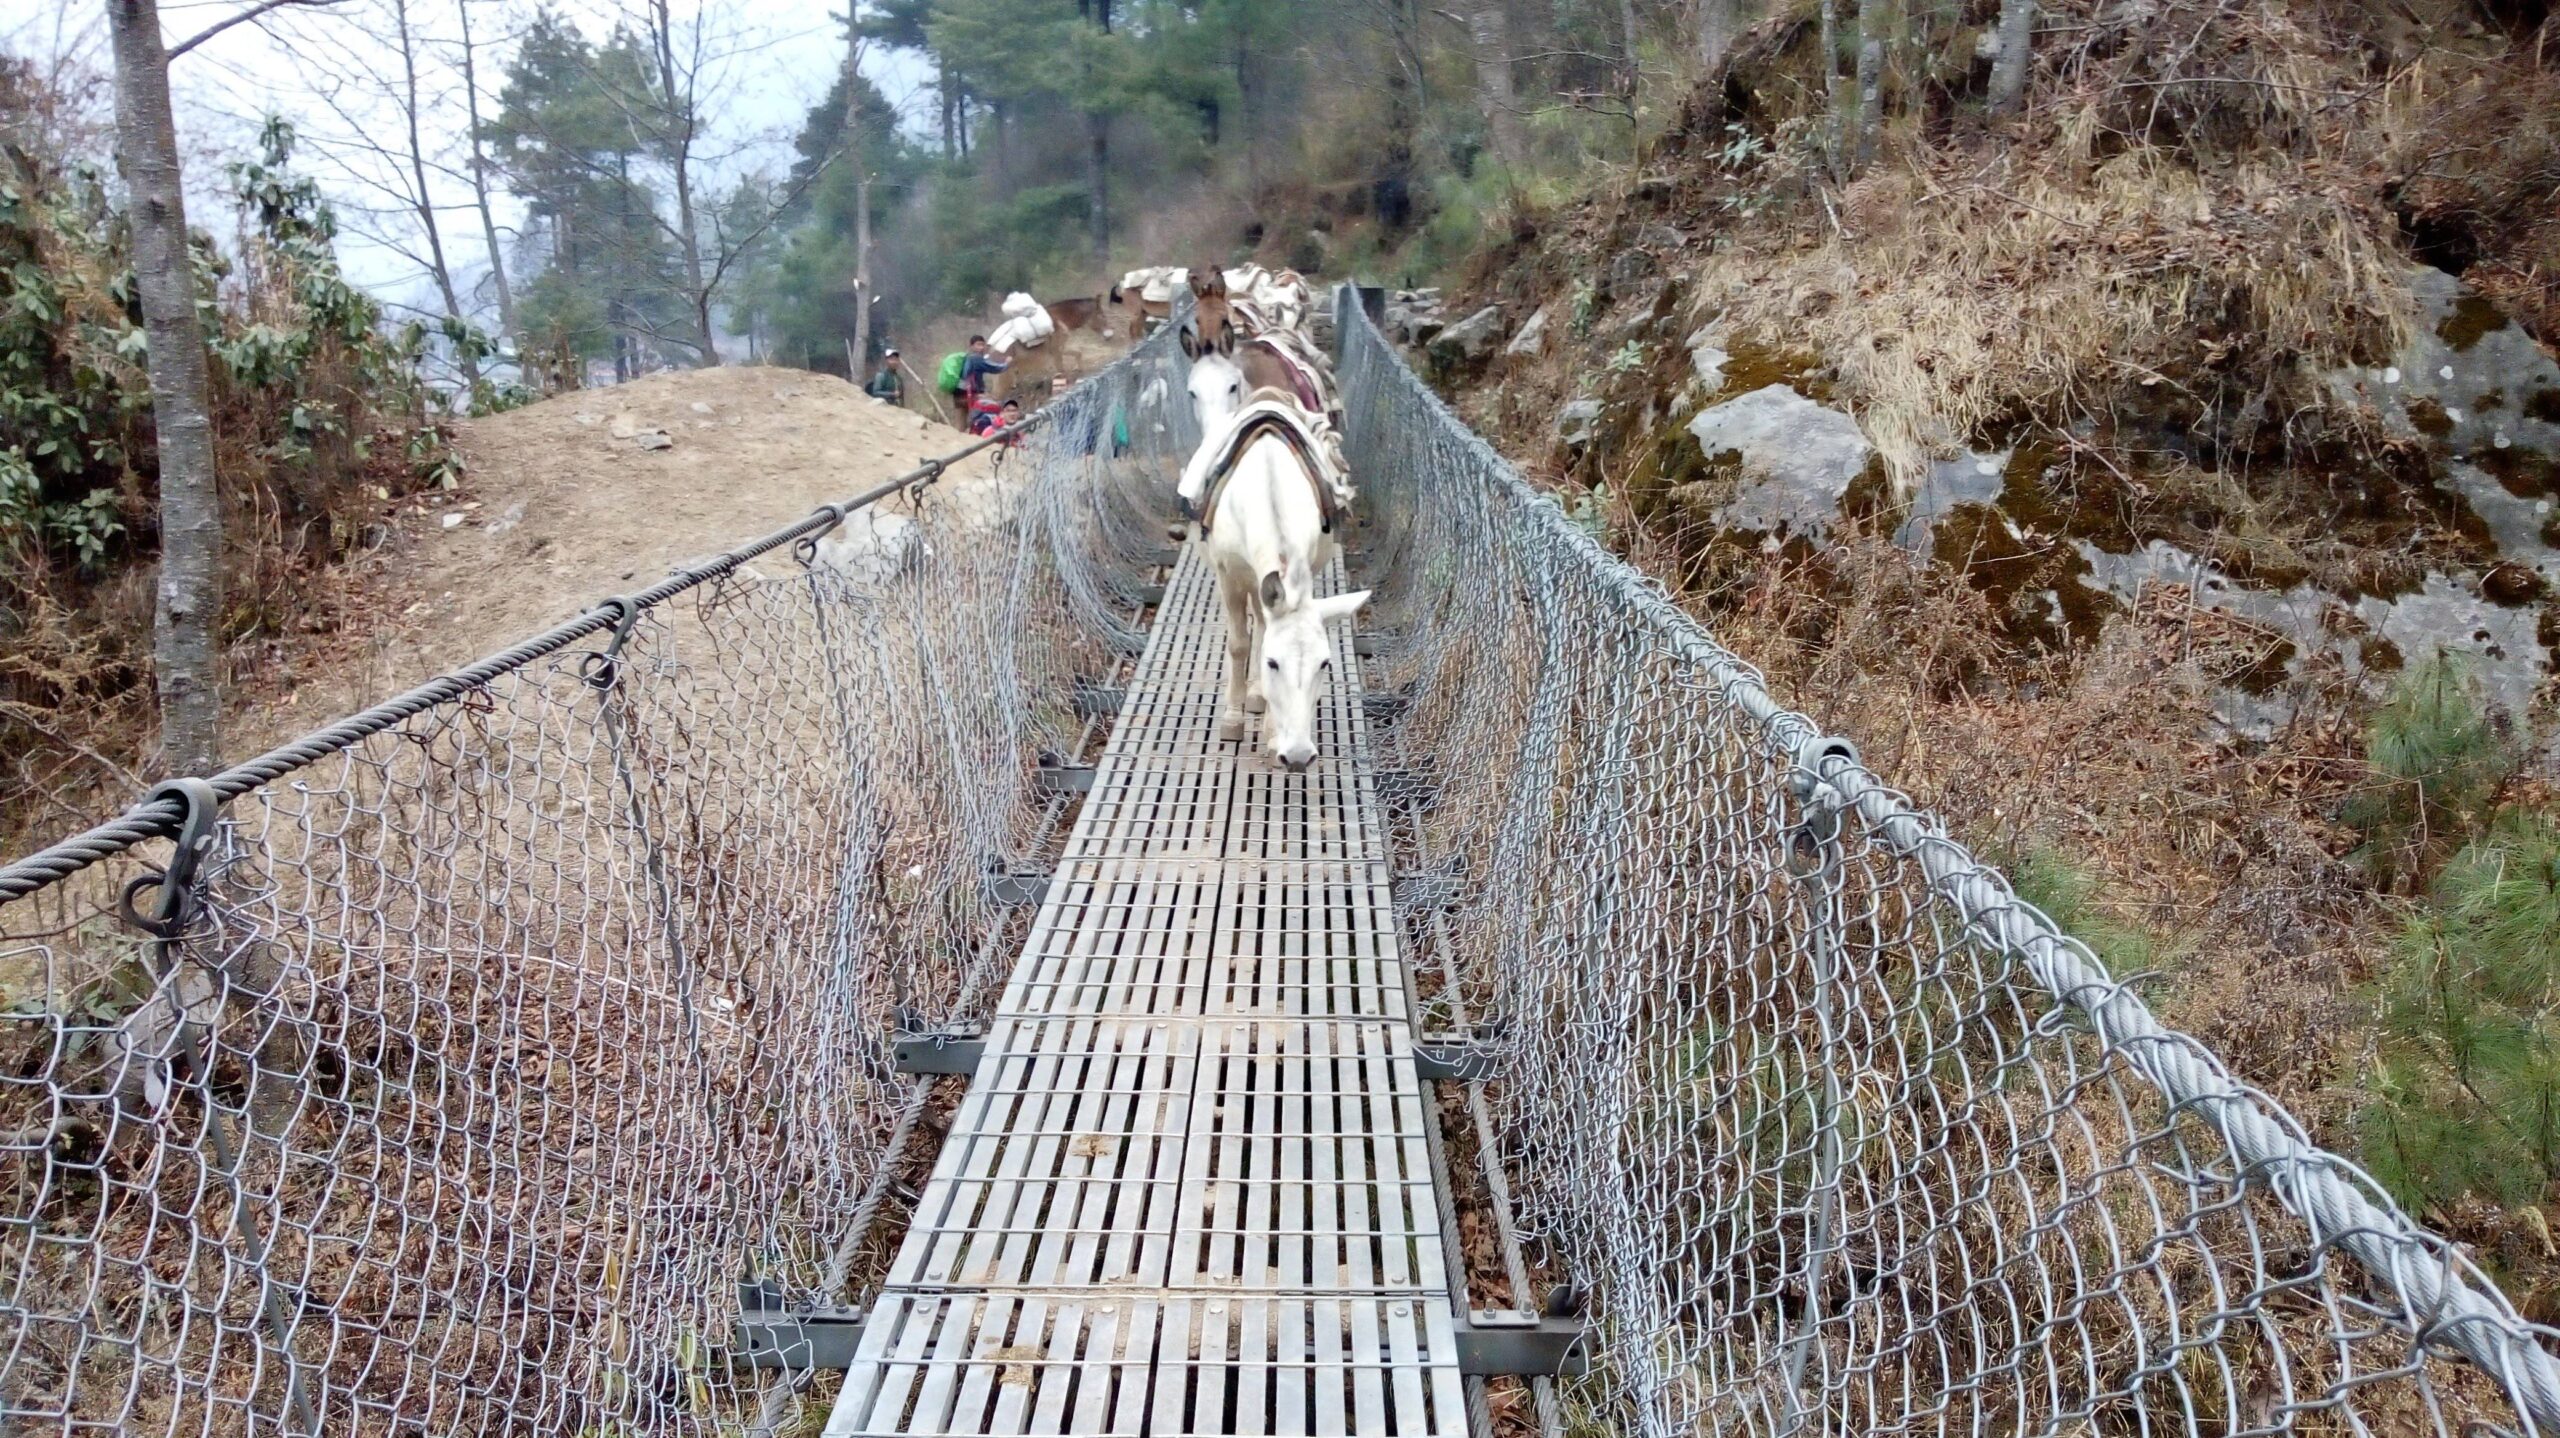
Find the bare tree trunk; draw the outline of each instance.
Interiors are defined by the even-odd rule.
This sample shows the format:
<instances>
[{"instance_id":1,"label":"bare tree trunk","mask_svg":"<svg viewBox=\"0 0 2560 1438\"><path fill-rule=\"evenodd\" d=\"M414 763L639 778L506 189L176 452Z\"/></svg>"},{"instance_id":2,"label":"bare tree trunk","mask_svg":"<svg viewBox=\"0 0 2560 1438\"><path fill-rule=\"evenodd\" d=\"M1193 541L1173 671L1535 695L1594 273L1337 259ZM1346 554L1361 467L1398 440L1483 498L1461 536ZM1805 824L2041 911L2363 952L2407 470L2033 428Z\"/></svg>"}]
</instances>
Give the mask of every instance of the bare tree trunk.
<instances>
[{"instance_id":1,"label":"bare tree trunk","mask_svg":"<svg viewBox=\"0 0 2560 1438\"><path fill-rule=\"evenodd\" d=\"M190 256L164 46L156 0L109 0L108 11L114 57L119 167L127 187L138 296L148 343L147 367L153 395L160 512L160 562L156 593L154 658L161 717L161 762L174 773L203 776L219 769L221 676L218 628L222 604L222 525L211 427L207 356L197 308L198 290Z\"/></svg>"},{"instance_id":2,"label":"bare tree trunk","mask_svg":"<svg viewBox=\"0 0 2560 1438\"><path fill-rule=\"evenodd\" d=\"M871 240L870 193L871 177L861 129L860 108L862 44L858 27L852 27L846 59L844 153L855 174L855 272L854 363L848 377L860 385L870 354L872 298L868 260Z\"/></svg>"},{"instance_id":3,"label":"bare tree trunk","mask_svg":"<svg viewBox=\"0 0 2560 1438\"><path fill-rule=\"evenodd\" d=\"M1009 145L1007 112L1002 101L990 102L989 109L995 130L990 153L990 167L999 194L1010 195L1012 191L1008 162ZM964 135L964 159L966 155L966 144Z\"/></svg>"},{"instance_id":4,"label":"bare tree trunk","mask_svg":"<svg viewBox=\"0 0 2560 1438\"><path fill-rule=\"evenodd\" d=\"M1837 123L1840 97L1838 55L1838 32L1836 16L1836 0L1820 0L1818 12L1818 43L1822 58L1825 97L1831 108L1833 121Z\"/></svg>"},{"instance_id":5,"label":"bare tree trunk","mask_svg":"<svg viewBox=\"0 0 2560 1438\"><path fill-rule=\"evenodd\" d=\"M1467 15L1475 58L1478 100L1486 114L1491 147L1499 163L1515 168L1525 159L1525 147L1511 73L1512 57L1507 13L1503 0L1475 0Z\"/></svg>"},{"instance_id":6,"label":"bare tree trunk","mask_svg":"<svg viewBox=\"0 0 2560 1438\"><path fill-rule=\"evenodd\" d=\"M1090 217L1091 239L1098 266L1107 270L1110 256L1108 186L1108 116L1099 113L1088 116L1088 181L1090 193Z\"/></svg>"},{"instance_id":7,"label":"bare tree trunk","mask_svg":"<svg viewBox=\"0 0 2560 1438\"><path fill-rule=\"evenodd\" d=\"M1838 30L1835 0L1820 0L1818 8L1818 42L1823 64L1823 79L1828 129L1824 137L1827 165L1835 174L1841 166L1844 156L1842 129L1844 122L1838 60Z\"/></svg>"},{"instance_id":8,"label":"bare tree trunk","mask_svg":"<svg viewBox=\"0 0 2560 1438\"><path fill-rule=\"evenodd\" d=\"M614 287L607 300L607 322L613 336L616 383L627 383L636 376L639 357L631 325L628 298L628 270L621 257L607 254L608 280ZM635 253L628 155L616 154L616 220L623 257Z\"/></svg>"},{"instance_id":9,"label":"bare tree trunk","mask_svg":"<svg viewBox=\"0 0 2560 1438\"><path fill-rule=\"evenodd\" d=\"M1860 0L1858 12L1857 105L1854 123L1854 142L1850 148L1853 170L1862 172L1874 161L1881 118L1881 84L1886 22L1886 0Z\"/></svg>"},{"instance_id":10,"label":"bare tree trunk","mask_svg":"<svg viewBox=\"0 0 2560 1438\"><path fill-rule=\"evenodd\" d=\"M856 296L855 345L865 364L869 361L874 298L869 265L871 236L870 196L872 177L866 166L857 176L856 251Z\"/></svg>"},{"instance_id":11,"label":"bare tree trunk","mask_svg":"<svg viewBox=\"0 0 2560 1438\"><path fill-rule=\"evenodd\" d=\"M1619 4L1624 54L1624 68L1623 85L1630 102L1637 93L1639 82L1639 29L1634 0L1620 0Z\"/></svg>"},{"instance_id":12,"label":"bare tree trunk","mask_svg":"<svg viewBox=\"0 0 2560 1438\"><path fill-rule=\"evenodd\" d=\"M470 0L456 0L461 26L461 60L471 133L471 166L477 207L482 224L500 318L500 332L513 336L515 329L513 304L502 248L492 211L476 79L475 48L469 21Z\"/></svg>"},{"instance_id":13,"label":"bare tree trunk","mask_svg":"<svg viewBox=\"0 0 2560 1438\"><path fill-rule=\"evenodd\" d=\"M1736 0L1700 0L1698 20L1698 54L1702 73L1711 78L1717 74L1734 39L1737 17L1735 12Z\"/></svg>"},{"instance_id":14,"label":"bare tree trunk","mask_svg":"<svg viewBox=\"0 0 2560 1438\"><path fill-rule=\"evenodd\" d=\"M469 322L448 266L424 164L419 115L420 110L414 41L407 13L407 0L393 0L393 15L403 67L403 106L416 212L427 242L430 266L448 317L461 324ZM477 390L480 378L477 360L466 349L459 354L467 395Z\"/></svg>"},{"instance_id":15,"label":"bare tree trunk","mask_svg":"<svg viewBox=\"0 0 2560 1438\"><path fill-rule=\"evenodd\" d=\"M1407 0L1386 0L1391 52L1387 74L1388 129L1381 175L1375 185L1375 213L1388 231L1401 230L1410 217L1414 162L1413 143L1425 111L1418 34L1418 20Z\"/></svg>"},{"instance_id":16,"label":"bare tree trunk","mask_svg":"<svg viewBox=\"0 0 2560 1438\"><path fill-rule=\"evenodd\" d=\"M1253 64L1248 24L1234 23L1231 69L1238 96L1241 143L1246 174L1248 203L1258 207L1262 196L1262 180L1260 162L1259 110L1253 78L1258 67Z\"/></svg>"},{"instance_id":17,"label":"bare tree trunk","mask_svg":"<svg viewBox=\"0 0 2560 1438\"><path fill-rule=\"evenodd\" d=\"M943 157L947 163L956 160L959 153L956 140L955 119L959 101L954 77L946 67L938 73L937 82L940 111L940 127Z\"/></svg>"},{"instance_id":18,"label":"bare tree trunk","mask_svg":"<svg viewBox=\"0 0 2560 1438\"><path fill-rule=\"evenodd\" d=\"M2026 81L2035 10L2034 0L2003 0L1997 31L1999 49L1994 62L1989 98L1992 114L2006 114L2015 110L2022 97Z\"/></svg>"},{"instance_id":19,"label":"bare tree trunk","mask_svg":"<svg viewBox=\"0 0 2560 1438\"><path fill-rule=\"evenodd\" d=\"M690 151L696 123L690 93L678 90L672 51L672 24L668 0L654 0L656 50L664 102L672 129L670 166L677 205L678 236L697 328L697 342L705 368L721 364L710 319L712 295L704 277L699 238L690 185Z\"/></svg>"}]
</instances>

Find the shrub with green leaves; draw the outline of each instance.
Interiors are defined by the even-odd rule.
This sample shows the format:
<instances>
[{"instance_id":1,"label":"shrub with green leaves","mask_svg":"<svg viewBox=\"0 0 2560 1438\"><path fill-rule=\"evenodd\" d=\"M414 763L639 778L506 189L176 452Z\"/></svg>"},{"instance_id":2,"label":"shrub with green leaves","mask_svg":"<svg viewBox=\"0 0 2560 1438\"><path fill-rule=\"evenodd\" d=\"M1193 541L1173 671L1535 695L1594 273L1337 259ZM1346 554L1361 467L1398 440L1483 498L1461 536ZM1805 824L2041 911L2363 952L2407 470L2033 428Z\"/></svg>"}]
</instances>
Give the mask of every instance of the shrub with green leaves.
<instances>
[{"instance_id":1,"label":"shrub with green leaves","mask_svg":"<svg viewBox=\"0 0 2560 1438\"><path fill-rule=\"evenodd\" d=\"M2420 1206L2472 1195L2515 1206L2537 1202L2560 1176L2560 825L2549 815L2510 810L2456 855L2437 878L2428 903L2404 928L2378 996L2379 1063L2374 1095L2360 1118L2366 1165L2403 1202Z\"/></svg>"},{"instance_id":2,"label":"shrub with green leaves","mask_svg":"<svg viewBox=\"0 0 2560 1438\"><path fill-rule=\"evenodd\" d=\"M0 148L0 750L25 753L147 713L149 657L147 588L128 581L155 560L157 455L128 229L95 156L53 155L17 144ZM387 323L378 303L343 277L334 254L335 219L314 185L291 168L292 130L278 121L267 126L256 158L225 167L242 222L239 250L228 255L199 233L192 244L210 363L218 483L225 512L226 636L275 629L307 618L305 579L363 538L363 512L379 499L450 475L453 461L418 374L424 329ZM28 73L0 74L0 129L35 83ZM446 338L459 348L487 343L468 332ZM130 748L120 737L88 747Z\"/></svg>"}]
</instances>

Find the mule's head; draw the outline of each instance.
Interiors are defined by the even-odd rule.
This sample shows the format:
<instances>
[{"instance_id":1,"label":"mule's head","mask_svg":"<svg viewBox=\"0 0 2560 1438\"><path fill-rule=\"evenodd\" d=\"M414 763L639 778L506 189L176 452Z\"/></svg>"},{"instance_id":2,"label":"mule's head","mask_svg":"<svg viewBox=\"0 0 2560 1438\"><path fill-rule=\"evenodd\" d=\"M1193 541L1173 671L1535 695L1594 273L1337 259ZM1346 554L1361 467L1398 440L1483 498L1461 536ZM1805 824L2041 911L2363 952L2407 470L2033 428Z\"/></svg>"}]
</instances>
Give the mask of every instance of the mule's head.
<instances>
[{"instance_id":1,"label":"mule's head","mask_svg":"<svg viewBox=\"0 0 2560 1438\"><path fill-rule=\"evenodd\" d=\"M1233 355L1239 341L1223 273L1214 266L1197 266L1189 271L1189 284L1194 297L1192 313L1185 322L1180 342L1186 357L1196 360L1207 354Z\"/></svg>"},{"instance_id":2,"label":"mule's head","mask_svg":"<svg viewBox=\"0 0 2560 1438\"><path fill-rule=\"evenodd\" d=\"M1204 440L1245 404L1247 386L1242 368L1229 354L1208 350L1195 357L1189 371L1188 392Z\"/></svg>"},{"instance_id":3,"label":"mule's head","mask_svg":"<svg viewBox=\"0 0 2560 1438\"><path fill-rule=\"evenodd\" d=\"M1316 757L1314 722L1316 704L1336 660L1327 624L1355 613L1371 596L1367 589L1327 598L1312 598L1304 564L1285 565L1262 576L1259 592L1264 623L1262 683L1266 705L1262 726L1266 751L1290 772L1304 772Z\"/></svg>"}]
</instances>

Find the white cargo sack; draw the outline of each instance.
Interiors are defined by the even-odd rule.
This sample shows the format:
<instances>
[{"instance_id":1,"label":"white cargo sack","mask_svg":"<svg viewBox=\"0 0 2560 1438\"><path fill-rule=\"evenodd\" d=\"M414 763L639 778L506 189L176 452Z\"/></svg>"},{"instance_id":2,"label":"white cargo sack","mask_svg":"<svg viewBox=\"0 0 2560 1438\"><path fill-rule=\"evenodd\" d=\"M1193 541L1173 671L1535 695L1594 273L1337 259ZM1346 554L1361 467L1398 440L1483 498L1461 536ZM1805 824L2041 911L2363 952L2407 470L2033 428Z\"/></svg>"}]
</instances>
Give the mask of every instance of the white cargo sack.
<instances>
[{"instance_id":1,"label":"white cargo sack","mask_svg":"<svg viewBox=\"0 0 2560 1438\"><path fill-rule=\"evenodd\" d=\"M1189 273L1184 268L1159 266L1133 270L1124 275L1120 288L1125 291L1135 290L1147 303L1169 303L1177 291L1187 286Z\"/></svg>"},{"instance_id":2,"label":"white cargo sack","mask_svg":"<svg viewBox=\"0 0 2560 1438\"><path fill-rule=\"evenodd\" d=\"M1042 306L1027 293L1016 292L1007 296L1001 308L1008 317L989 338L990 347L1001 353L1009 353L1017 347L1037 348L1055 332L1054 320Z\"/></svg>"}]
</instances>

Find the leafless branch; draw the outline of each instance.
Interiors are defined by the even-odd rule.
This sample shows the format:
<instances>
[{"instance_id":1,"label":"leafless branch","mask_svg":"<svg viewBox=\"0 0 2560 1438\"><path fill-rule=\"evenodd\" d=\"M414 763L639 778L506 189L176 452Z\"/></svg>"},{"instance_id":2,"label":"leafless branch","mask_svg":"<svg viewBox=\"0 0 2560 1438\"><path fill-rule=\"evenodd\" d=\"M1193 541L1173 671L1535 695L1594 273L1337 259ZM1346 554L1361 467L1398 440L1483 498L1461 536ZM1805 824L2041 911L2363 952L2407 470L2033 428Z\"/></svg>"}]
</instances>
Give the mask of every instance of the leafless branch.
<instances>
[{"instance_id":1,"label":"leafless branch","mask_svg":"<svg viewBox=\"0 0 2560 1438\"><path fill-rule=\"evenodd\" d=\"M167 50L167 58L173 61L220 33L279 9L290 8L326 8L340 4L343 0L257 0L250 7L212 25Z\"/></svg>"}]
</instances>

